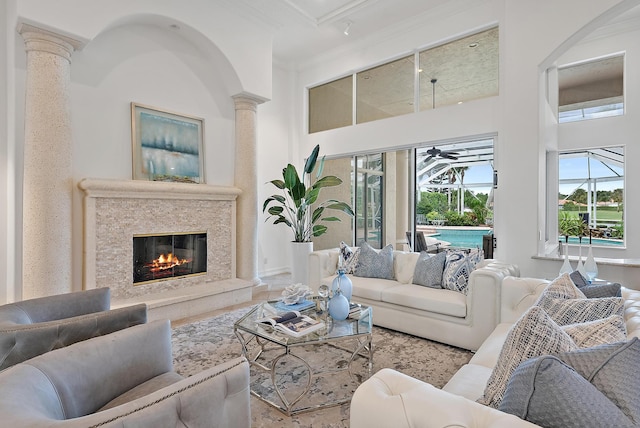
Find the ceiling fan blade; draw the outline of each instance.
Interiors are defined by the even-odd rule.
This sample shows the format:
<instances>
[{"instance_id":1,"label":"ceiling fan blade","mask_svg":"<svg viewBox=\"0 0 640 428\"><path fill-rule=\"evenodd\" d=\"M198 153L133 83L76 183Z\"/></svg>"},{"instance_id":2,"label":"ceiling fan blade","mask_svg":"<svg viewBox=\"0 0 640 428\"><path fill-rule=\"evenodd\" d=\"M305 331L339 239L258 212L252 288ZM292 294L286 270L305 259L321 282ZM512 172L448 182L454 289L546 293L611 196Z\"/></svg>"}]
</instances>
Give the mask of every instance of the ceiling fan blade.
<instances>
[{"instance_id":1,"label":"ceiling fan blade","mask_svg":"<svg viewBox=\"0 0 640 428\"><path fill-rule=\"evenodd\" d=\"M446 152L441 152L440 156L447 159L456 160L459 158L455 156L454 156L450 153Z\"/></svg>"},{"instance_id":2,"label":"ceiling fan blade","mask_svg":"<svg viewBox=\"0 0 640 428\"><path fill-rule=\"evenodd\" d=\"M429 161L435 157L432 155L428 156L427 159L426 157L424 161L425 163Z\"/></svg>"}]
</instances>

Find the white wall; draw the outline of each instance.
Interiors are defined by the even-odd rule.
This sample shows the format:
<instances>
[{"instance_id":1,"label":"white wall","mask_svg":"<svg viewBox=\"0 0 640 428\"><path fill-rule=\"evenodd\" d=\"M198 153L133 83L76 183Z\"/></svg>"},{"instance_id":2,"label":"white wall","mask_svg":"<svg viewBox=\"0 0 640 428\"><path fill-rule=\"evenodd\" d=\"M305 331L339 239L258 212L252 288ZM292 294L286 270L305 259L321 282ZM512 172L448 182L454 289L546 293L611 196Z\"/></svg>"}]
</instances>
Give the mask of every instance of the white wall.
<instances>
[{"instance_id":1,"label":"white wall","mask_svg":"<svg viewBox=\"0 0 640 428\"><path fill-rule=\"evenodd\" d=\"M84 177L128 179L132 177L131 122L130 103L134 102L204 118L205 177L208 184L234 185L235 145L235 110L232 96L240 93L267 100L271 96L272 74L271 31L228 12L223 3L195 0L186 7L185 3L170 1L131 1L65 0L51 2L44 0L19 0L14 13L2 15L2 30L7 32L8 53L2 56L8 72L7 85L15 94L15 100L8 96L1 112L4 119L9 119L6 135L14 133L15 153L0 165L4 180L15 166L17 181L7 183L8 190L0 193L1 199L17 213L14 219L4 212L0 217L8 230L15 233L16 239L1 248L2 264L11 259L9 253L18 255L0 284L0 302L20 297L11 293L21 289L21 191L26 56L23 41L15 31L19 22L25 22L53 30L87 42L83 49L73 54L71 68L71 111L73 146L73 290L82 288L82 198L75 186ZM172 29L169 24L177 24L180 29ZM8 151L3 143L1 154Z\"/></svg>"},{"instance_id":2,"label":"white wall","mask_svg":"<svg viewBox=\"0 0 640 428\"><path fill-rule=\"evenodd\" d=\"M432 45L473 29L485 28L496 23L500 24L500 93L499 97L308 135L306 131L306 110L297 113L295 118L301 148L303 153L319 142L325 154L334 155L364 150L386 149L421 142L494 132L498 134L495 150L495 164L499 174L499 186L495 194L495 234L498 240L495 256L519 265L524 276L555 277L560 267L560 262L532 259L538 254L539 239L544 239L542 218L545 205L545 156L540 105L542 64L574 35L611 7L639 4L635 1L568 0L561 2L546 0L531 2L515 2L495 0L469 3L452 17L435 14L419 17L421 26L407 26L404 32L374 40L375 35L363 46L353 46L348 50L344 47L332 57L322 57L300 72L296 95L300 100L306 88L410 52L414 49ZM630 280L629 269L617 268L606 273L611 280L625 280L626 284L640 288L640 279Z\"/></svg>"},{"instance_id":3,"label":"white wall","mask_svg":"<svg viewBox=\"0 0 640 428\"><path fill-rule=\"evenodd\" d=\"M275 179L282 179L282 169L293 160L292 151L293 140L292 131L294 127L291 122L296 110L293 106L293 87L292 82L295 78L294 73L275 65L273 72L273 97L270 102L259 105L258 110L258 203L260 210L258 218L258 265L259 277L291 270L291 262L290 243L293 239L293 235L289 228L284 225L275 225L265 222L267 215L262 214L263 201L269 196L280 192L277 188L268 182ZM297 163L295 168L300 169L302 165Z\"/></svg>"}]
</instances>

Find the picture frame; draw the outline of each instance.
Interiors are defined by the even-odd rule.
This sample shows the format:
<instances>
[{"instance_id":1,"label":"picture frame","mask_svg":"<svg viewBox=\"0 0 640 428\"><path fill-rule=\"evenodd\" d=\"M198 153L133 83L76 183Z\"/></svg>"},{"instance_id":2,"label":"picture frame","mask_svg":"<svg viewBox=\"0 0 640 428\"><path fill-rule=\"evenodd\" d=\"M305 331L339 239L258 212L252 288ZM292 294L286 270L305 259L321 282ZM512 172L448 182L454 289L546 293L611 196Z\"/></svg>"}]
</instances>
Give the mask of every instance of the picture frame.
<instances>
[{"instance_id":1,"label":"picture frame","mask_svg":"<svg viewBox=\"0 0 640 428\"><path fill-rule=\"evenodd\" d=\"M131 107L131 124L133 156L133 179L140 180L181 182L192 183L204 183L204 119L132 102Z\"/></svg>"}]
</instances>

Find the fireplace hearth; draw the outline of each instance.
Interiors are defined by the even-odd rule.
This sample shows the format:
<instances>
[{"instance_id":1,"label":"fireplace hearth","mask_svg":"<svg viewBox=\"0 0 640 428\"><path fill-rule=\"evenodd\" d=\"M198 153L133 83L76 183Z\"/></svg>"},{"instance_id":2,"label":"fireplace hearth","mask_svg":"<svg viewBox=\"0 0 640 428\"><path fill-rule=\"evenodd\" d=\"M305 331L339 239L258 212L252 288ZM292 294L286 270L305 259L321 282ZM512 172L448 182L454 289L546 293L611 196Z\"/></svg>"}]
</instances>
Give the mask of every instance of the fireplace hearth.
<instances>
[{"instance_id":1,"label":"fireplace hearth","mask_svg":"<svg viewBox=\"0 0 640 428\"><path fill-rule=\"evenodd\" d=\"M177 278L177 277L206 274L207 268L207 235L206 232L186 233L150 235L133 235L133 284L137 285L149 282Z\"/></svg>"}]
</instances>

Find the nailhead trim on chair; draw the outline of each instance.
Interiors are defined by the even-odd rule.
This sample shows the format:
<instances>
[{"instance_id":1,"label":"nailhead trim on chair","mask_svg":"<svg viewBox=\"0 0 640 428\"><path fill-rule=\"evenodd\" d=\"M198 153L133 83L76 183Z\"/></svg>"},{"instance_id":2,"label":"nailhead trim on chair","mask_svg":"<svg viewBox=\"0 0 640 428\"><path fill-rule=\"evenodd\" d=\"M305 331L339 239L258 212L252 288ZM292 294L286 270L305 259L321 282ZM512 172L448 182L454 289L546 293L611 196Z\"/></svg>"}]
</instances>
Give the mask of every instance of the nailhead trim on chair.
<instances>
[{"instance_id":1,"label":"nailhead trim on chair","mask_svg":"<svg viewBox=\"0 0 640 428\"><path fill-rule=\"evenodd\" d=\"M209 380L226 372L244 363L246 360L241 360L232 366L220 371L210 375L194 383L192 383L174 392L145 405L121 415L112 418L92 426L89 428L94 428L102 426L145 409L183 392L191 388Z\"/></svg>"}]
</instances>

